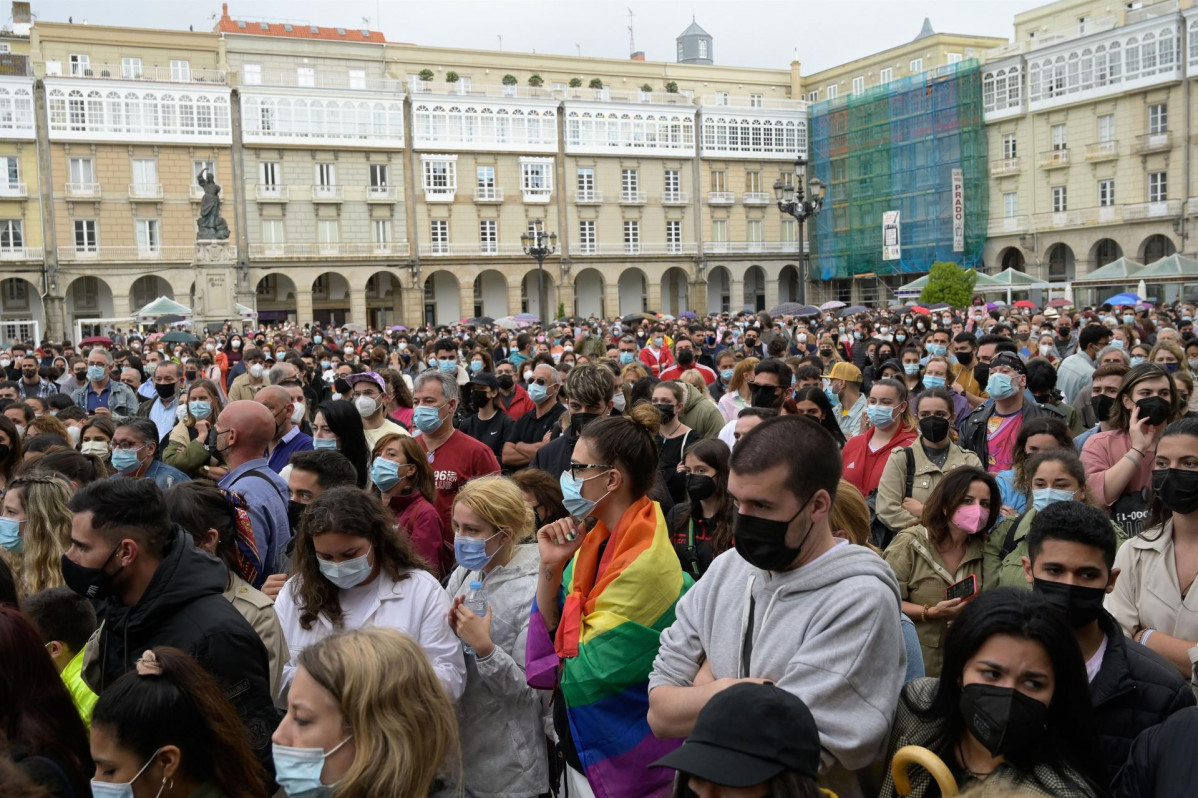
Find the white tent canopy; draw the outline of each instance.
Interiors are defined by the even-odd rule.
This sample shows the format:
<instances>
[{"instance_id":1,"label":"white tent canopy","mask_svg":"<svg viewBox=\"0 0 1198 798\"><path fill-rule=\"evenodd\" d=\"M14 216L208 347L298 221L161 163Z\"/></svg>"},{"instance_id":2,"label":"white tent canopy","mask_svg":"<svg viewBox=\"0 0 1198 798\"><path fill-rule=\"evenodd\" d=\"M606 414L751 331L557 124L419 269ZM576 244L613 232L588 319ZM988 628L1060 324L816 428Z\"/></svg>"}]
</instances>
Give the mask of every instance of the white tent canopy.
<instances>
[{"instance_id":1,"label":"white tent canopy","mask_svg":"<svg viewBox=\"0 0 1198 798\"><path fill-rule=\"evenodd\" d=\"M160 297L139 310L135 317L140 321L153 320L161 316L168 315L192 316L192 309L166 297Z\"/></svg>"}]
</instances>

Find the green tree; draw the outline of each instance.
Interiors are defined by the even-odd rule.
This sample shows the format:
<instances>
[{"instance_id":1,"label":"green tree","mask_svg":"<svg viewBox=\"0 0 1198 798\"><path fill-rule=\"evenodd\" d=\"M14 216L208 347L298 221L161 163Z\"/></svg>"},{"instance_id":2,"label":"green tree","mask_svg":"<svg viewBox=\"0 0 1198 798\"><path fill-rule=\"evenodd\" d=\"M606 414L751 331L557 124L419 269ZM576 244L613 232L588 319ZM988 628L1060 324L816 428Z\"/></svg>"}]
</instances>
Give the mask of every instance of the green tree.
<instances>
[{"instance_id":1,"label":"green tree","mask_svg":"<svg viewBox=\"0 0 1198 798\"><path fill-rule=\"evenodd\" d=\"M589 88L594 89L603 89L603 83L601 79L597 78L593 78L589 83Z\"/></svg>"},{"instance_id":2,"label":"green tree","mask_svg":"<svg viewBox=\"0 0 1198 798\"><path fill-rule=\"evenodd\" d=\"M572 88L576 88L581 87L582 83L582 79L578 77L574 77L569 80L569 86Z\"/></svg>"},{"instance_id":3,"label":"green tree","mask_svg":"<svg viewBox=\"0 0 1198 798\"><path fill-rule=\"evenodd\" d=\"M518 81L515 75L510 74L506 74L502 79L502 85L517 85Z\"/></svg>"},{"instance_id":4,"label":"green tree","mask_svg":"<svg viewBox=\"0 0 1198 798\"><path fill-rule=\"evenodd\" d=\"M677 82L672 80L666 82L664 86L666 93L678 93L679 90Z\"/></svg>"},{"instance_id":5,"label":"green tree","mask_svg":"<svg viewBox=\"0 0 1198 798\"><path fill-rule=\"evenodd\" d=\"M652 87L649 83L645 83L640 87L642 92L652 92Z\"/></svg>"},{"instance_id":6,"label":"green tree","mask_svg":"<svg viewBox=\"0 0 1198 798\"><path fill-rule=\"evenodd\" d=\"M445 75L445 81L449 83L457 83L460 77L456 71L449 70Z\"/></svg>"},{"instance_id":7,"label":"green tree","mask_svg":"<svg viewBox=\"0 0 1198 798\"><path fill-rule=\"evenodd\" d=\"M956 262L935 262L930 269L927 283L920 295L920 300L924 305L943 302L958 308L968 307L972 299L974 285L976 281L976 273L964 269Z\"/></svg>"},{"instance_id":8,"label":"green tree","mask_svg":"<svg viewBox=\"0 0 1198 798\"><path fill-rule=\"evenodd\" d=\"M534 87L539 87L543 85L544 81L541 75L537 74L532 74L528 79L528 85Z\"/></svg>"},{"instance_id":9,"label":"green tree","mask_svg":"<svg viewBox=\"0 0 1198 798\"><path fill-rule=\"evenodd\" d=\"M432 70L427 68L421 70L418 74L419 79L423 81L430 81L434 79L434 74Z\"/></svg>"},{"instance_id":10,"label":"green tree","mask_svg":"<svg viewBox=\"0 0 1198 798\"><path fill-rule=\"evenodd\" d=\"M559 302L557 310L557 314L556 318L565 318L566 314L564 303Z\"/></svg>"}]
</instances>

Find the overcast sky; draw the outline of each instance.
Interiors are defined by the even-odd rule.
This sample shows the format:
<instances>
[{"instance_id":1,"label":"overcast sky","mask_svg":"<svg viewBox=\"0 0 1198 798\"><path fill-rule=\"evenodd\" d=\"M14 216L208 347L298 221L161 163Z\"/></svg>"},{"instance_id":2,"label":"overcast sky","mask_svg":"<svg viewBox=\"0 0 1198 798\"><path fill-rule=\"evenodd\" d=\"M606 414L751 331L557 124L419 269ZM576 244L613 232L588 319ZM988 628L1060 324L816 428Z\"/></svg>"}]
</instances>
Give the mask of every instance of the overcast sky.
<instances>
[{"instance_id":1,"label":"overcast sky","mask_svg":"<svg viewBox=\"0 0 1198 798\"><path fill-rule=\"evenodd\" d=\"M636 45L651 60L674 61L676 36L690 23L691 14L713 38L716 64L784 69L797 52L805 75L912 40L928 15L936 32L1012 37L1014 14L1043 4L1034 0L835 0L829 2L757 0L465 0L229 0L231 17L295 21L326 26L361 27L366 16L372 29L381 29L388 39L430 45L486 49L502 49L511 51L555 53L624 58L629 54L628 7L632 9ZM32 0L34 15L43 19L111 25L211 30L220 11L219 0ZM7 17L10 0L0 0Z\"/></svg>"}]
</instances>

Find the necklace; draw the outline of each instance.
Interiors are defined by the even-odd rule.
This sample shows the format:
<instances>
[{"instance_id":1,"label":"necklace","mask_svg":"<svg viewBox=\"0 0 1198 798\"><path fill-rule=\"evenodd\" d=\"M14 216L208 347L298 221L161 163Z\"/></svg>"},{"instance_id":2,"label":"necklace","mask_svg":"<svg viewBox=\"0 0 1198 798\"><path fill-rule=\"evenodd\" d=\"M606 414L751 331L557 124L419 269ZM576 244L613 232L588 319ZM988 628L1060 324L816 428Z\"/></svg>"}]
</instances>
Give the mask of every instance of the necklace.
<instances>
[{"instance_id":1,"label":"necklace","mask_svg":"<svg viewBox=\"0 0 1198 798\"><path fill-rule=\"evenodd\" d=\"M970 769L967 763L960 741L957 742L957 750L958 760L962 768L969 777L981 781L993 773L993 769L983 772L976 772Z\"/></svg>"}]
</instances>

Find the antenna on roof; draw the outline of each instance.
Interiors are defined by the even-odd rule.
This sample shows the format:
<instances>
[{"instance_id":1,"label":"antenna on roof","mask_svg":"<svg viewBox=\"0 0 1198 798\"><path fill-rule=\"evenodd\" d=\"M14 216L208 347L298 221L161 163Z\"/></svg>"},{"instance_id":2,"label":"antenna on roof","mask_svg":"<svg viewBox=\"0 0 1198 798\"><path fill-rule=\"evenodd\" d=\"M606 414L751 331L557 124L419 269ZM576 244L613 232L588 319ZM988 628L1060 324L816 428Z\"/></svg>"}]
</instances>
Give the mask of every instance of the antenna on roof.
<instances>
[{"instance_id":1,"label":"antenna on roof","mask_svg":"<svg viewBox=\"0 0 1198 798\"><path fill-rule=\"evenodd\" d=\"M634 13L630 7L626 7L629 19L628 29L630 36L630 55L635 54L636 52L633 23Z\"/></svg>"}]
</instances>

